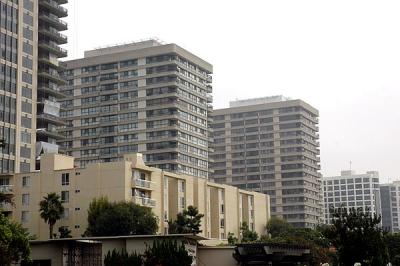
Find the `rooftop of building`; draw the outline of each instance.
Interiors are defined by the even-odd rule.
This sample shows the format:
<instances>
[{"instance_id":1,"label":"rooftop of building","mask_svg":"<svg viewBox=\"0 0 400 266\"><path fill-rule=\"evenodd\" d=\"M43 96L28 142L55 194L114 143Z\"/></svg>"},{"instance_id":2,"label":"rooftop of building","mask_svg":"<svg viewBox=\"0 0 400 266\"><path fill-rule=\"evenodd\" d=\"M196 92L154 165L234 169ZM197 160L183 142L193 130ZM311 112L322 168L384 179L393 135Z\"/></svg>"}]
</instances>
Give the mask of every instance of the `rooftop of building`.
<instances>
[{"instance_id":1,"label":"rooftop of building","mask_svg":"<svg viewBox=\"0 0 400 266\"><path fill-rule=\"evenodd\" d=\"M338 176L323 177L324 180L337 179L349 178L366 177L379 178L379 172L377 171L368 171L365 173L359 174L358 172L357 174L355 170L342 170L340 175Z\"/></svg>"},{"instance_id":2,"label":"rooftop of building","mask_svg":"<svg viewBox=\"0 0 400 266\"><path fill-rule=\"evenodd\" d=\"M84 52L84 58L110 54L122 52L138 50L146 48L154 47L159 46L167 44L157 38L151 38L149 39L140 40L126 43L119 44L109 45L103 47L99 47L92 50L88 50Z\"/></svg>"},{"instance_id":3,"label":"rooftop of building","mask_svg":"<svg viewBox=\"0 0 400 266\"><path fill-rule=\"evenodd\" d=\"M284 95L278 95L274 96L271 96L255 98L246 99L231 101L229 102L229 106L232 107L239 107L253 105L260 104L264 104L278 102L287 101L291 100L291 98L283 96Z\"/></svg>"}]
</instances>

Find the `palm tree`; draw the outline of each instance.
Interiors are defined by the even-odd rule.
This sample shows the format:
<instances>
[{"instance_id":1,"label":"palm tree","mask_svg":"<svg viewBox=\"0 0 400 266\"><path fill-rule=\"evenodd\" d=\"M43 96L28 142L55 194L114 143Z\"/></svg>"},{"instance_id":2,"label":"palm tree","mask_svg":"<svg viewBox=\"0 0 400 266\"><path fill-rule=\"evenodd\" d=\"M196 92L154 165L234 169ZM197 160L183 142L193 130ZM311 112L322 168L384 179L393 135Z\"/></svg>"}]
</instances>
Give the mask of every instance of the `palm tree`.
<instances>
[{"instance_id":1,"label":"palm tree","mask_svg":"<svg viewBox=\"0 0 400 266\"><path fill-rule=\"evenodd\" d=\"M64 210L64 208L60 200L60 196L53 192L54 193L50 193L46 196L44 198L40 203L40 215L42 219L44 219L45 222L49 224L49 228L50 238L51 240L53 237L53 229L56 222L60 219L62 214Z\"/></svg>"}]
</instances>

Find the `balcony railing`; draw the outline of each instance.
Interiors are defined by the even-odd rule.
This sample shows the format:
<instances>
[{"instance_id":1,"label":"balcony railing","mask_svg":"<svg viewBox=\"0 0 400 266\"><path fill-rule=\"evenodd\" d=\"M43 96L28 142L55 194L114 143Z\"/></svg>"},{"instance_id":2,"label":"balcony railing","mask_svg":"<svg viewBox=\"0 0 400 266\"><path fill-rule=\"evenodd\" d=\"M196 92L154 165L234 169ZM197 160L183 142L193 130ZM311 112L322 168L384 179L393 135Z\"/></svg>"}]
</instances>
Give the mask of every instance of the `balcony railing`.
<instances>
[{"instance_id":1,"label":"balcony railing","mask_svg":"<svg viewBox=\"0 0 400 266\"><path fill-rule=\"evenodd\" d=\"M45 6L51 9L52 11L52 12L61 17L66 17L68 14L68 10L60 5L60 4L55 1L51 0L40 0L39 3L40 4Z\"/></svg>"},{"instance_id":2,"label":"balcony railing","mask_svg":"<svg viewBox=\"0 0 400 266\"><path fill-rule=\"evenodd\" d=\"M46 12L40 12L39 15L39 19L44 21L50 24L58 30L63 31L68 29L68 27L67 23L58 18L56 15Z\"/></svg>"},{"instance_id":3,"label":"balcony railing","mask_svg":"<svg viewBox=\"0 0 400 266\"><path fill-rule=\"evenodd\" d=\"M134 196L133 199L134 203L138 204L142 206L151 207L155 207L156 203L157 202L153 199L146 197Z\"/></svg>"},{"instance_id":4,"label":"balcony railing","mask_svg":"<svg viewBox=\"0 0 400 266\"><path fill-rule=\"evenodd\" d=\"M54 39L60 44L64 44L67 43L67 36L63 34L62 34L57 30L52 28L44 27L39 27L39 32L44 34L45 35L50 36Z\"/></svg>"},{"instance_id":5,"label":"balcony railing","mask_svg":"<svg viewBox=\"0 0 400 266\"><path fill-rule=\"evenodd\" d=\"M11 212L13 207L11 203L9 202L1 202L0 205L0 213L1 211L6 212Z\"/></svg>"},{"instance_id":6,"label":"balcony railing","mask_svg":"<svg viewBox=\"0 0 400 266\"><path fill-rule=\"evenodd\" d=\"M11 185L1 185L0 188L0 193L6 194L13 193L13 186Z\"/></svg>"},{"instance_id":7,"label":"balcony railing","mask_svg":"<svg viewBox=\"0 0 400 266\"><path fill-rule=\"evenodd\" d=\"M152 184L153 182L146 180L134 178L132 180L135 187L138 187L150 189L152 188Z\"/></svg>"}]
</instances>

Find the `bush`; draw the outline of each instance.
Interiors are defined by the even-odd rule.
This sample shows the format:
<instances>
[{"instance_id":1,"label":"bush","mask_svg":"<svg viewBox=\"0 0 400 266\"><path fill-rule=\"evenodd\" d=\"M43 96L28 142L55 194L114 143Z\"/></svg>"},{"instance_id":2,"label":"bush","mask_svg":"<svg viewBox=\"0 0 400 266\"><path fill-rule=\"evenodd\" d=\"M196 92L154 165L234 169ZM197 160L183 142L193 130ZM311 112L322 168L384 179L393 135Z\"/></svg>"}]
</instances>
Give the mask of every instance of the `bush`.
<instances>
[{"instance_id":1,"label":"bush","mask_svg":"<svg viewBox=\"0 0 400 266\"><path fill-rule=\"evenodd\" d=\"M105 257L104 261L104 265L107 266L141 266L143 265L143 261L141 256L136 254L136 252L129 254L128 254L125 249L120 252L115 249L111 252L109 251Z\"/></svg>"},{"instance_id":2,"label":"bush","mask_svg":"<svg viewBox=\"0 0 400 266\"><path fill-rule=\"evenodd\" d=\"M145 260L144 266L156 266L160 265L165 266L191 266L193 259L188 253L183 243L179 245L176 240L165 240L161 241L155 240L153 243L152 247L147 246L144 256Z\"/></svg>"}]
</instances>

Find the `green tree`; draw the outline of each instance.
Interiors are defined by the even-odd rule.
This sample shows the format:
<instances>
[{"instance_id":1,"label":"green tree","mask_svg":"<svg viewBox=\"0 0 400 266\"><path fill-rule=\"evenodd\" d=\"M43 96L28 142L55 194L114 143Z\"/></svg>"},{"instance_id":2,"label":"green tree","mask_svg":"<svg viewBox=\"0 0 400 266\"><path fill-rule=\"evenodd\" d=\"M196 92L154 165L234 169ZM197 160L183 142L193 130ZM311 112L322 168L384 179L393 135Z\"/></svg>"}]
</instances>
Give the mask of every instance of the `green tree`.
<instances>
[{"instance_id":1,"label":"green tree","mask_svg":"<svg viewBox=\"0 0 400 266\"><path fill-rule=\"evenodd\" d=\"M326 236L329 238L332 244L336 248L338 259L340 265L354 265L355 262L359 262L363 265L386 265L388 262L388 251L384 241L383 231L380 227L381 218L377 215L373 215L369 212L363 212L361 208L348 210L345 208L339 208L331 211L333 212L332 226L331 229L325 231Z\"/></svg>"},{"instance_id":2,"label":"green tree","mask_svg":"<svg viewBox=\"0 0 400 266\"><path fill-rule=\"evenodd\" d=\"M59 227L58 232L59 230L60 238L72 238L71 232L72 231L67 228L69 227L61 226L63 227Z\"/></svg>"},{"instance_id":3,"label":"green tree","mask_svg":"<svg viewBox=\"0 0 400 266\"><path fill-rule=\"evenodd\" d=\"M250 230L248 225L247 222L243 222L240 229L241 233L241 241L242 243L253 242L257 240L258 239L258 235L257 232Z\"/></svg>"},{"instance_id":4,"label":"green tree","mask_svg":"<svg viewBox=\"0 0 400 266\"><path fill-rule=\"evenodd\" d=\"M64 211L64 208L60 200L60 196L55 193L49 193L48 195L44 197L42 201L41 200L39 204L40 206L40 215L43 220L48 224L49 224L49 231L50 239L54 238L53 237L53 232L54 226L57 221L57 220L61 219L61 216Z\"/></svg>"},{"instance_id":5,"label":"green tree","mask_svg":"<svg viewBox=\"0 0 400 266\"><path fill-rule=\"evenodd\" d=\"M147 235L156 234L158 227L158 220L150 208L137 205L131 202L110 202L105 198L99 198L101 199L96 199L91 202L88 211L88 226L85 233L86 236L107 236L130 235Z\"/></svg>"},{"instance_id":6,"label":"green tree","mask_svg":"<svg viewBox=\"0 0 400 266\"><path fill-rule=\"evenodd\" d=\"M293 226L286 221L278 217L271 217L271 218L268 222L266 227L267 231L271 236L272 238L279 237L284 237L290 235L294 228L293 227Z\"/></svg>"},{"instance_id":7,"label":"green tree","mask_svg":"<svg viewBox=\"0 0 400 266\"><path fill-rule=\"evenodd\" d=\"M389 254L390 262L391 262L393 266L400 266L400 233L395 233L393 234L389 233L385 235L385 242L387 246Z\"/></svg>"},{"instance_id":8,"label":"green tree","mask_svg":"<svg viewBox=\"0 0 400 266\"><path fill-rule=\"evenodd\" d=\"M162 241L156 240L154 241L152 246L147 246L146 250L144 254L144 259L145 261L144 266L177 266L175 265L184 266L189 266L193 263L193 258L189 255L183 243L179 244L176 240L167 239Z\"/></svg>"},{"instance_id":9,"label":"green tree","mask_svg":"<svg viewBox=\"0 0 400 266\"><path fill-rule=\"evenodd\" d=\"M19 223L13 222L11 220L0 213L0 265L10 265L13 263L17 263L21 260L29 260L30 252L29 239L29 235L26 230Z\"/></svg>"},{"instance_id":10,"label":"green tree","mask_svg":"<svg viewBox=\"0 0 400 266\"><path fill-rule=\"evenodd\" d=\"M232 246L237 244L238 243L238 239L239 238L235 237L234 233L230 232L228 234L228 244Z\"/></svg>"},{"instance_id":11,"label":"green tree","mask_svg":"<svg viewBox=\"0 0 400 266\"><path fill-rule=\"evenodd\" d=\"M201 226L201 220L204 216L205 215L199 213L197 208L193 206L187 206L189 207L182 212L183 213L178 213L175 221L169 221L169 233L172 234L182 234L187 233L194 234L198 234L202 232L202 230L200 230Z\"/></svg>"}]
</instances>

